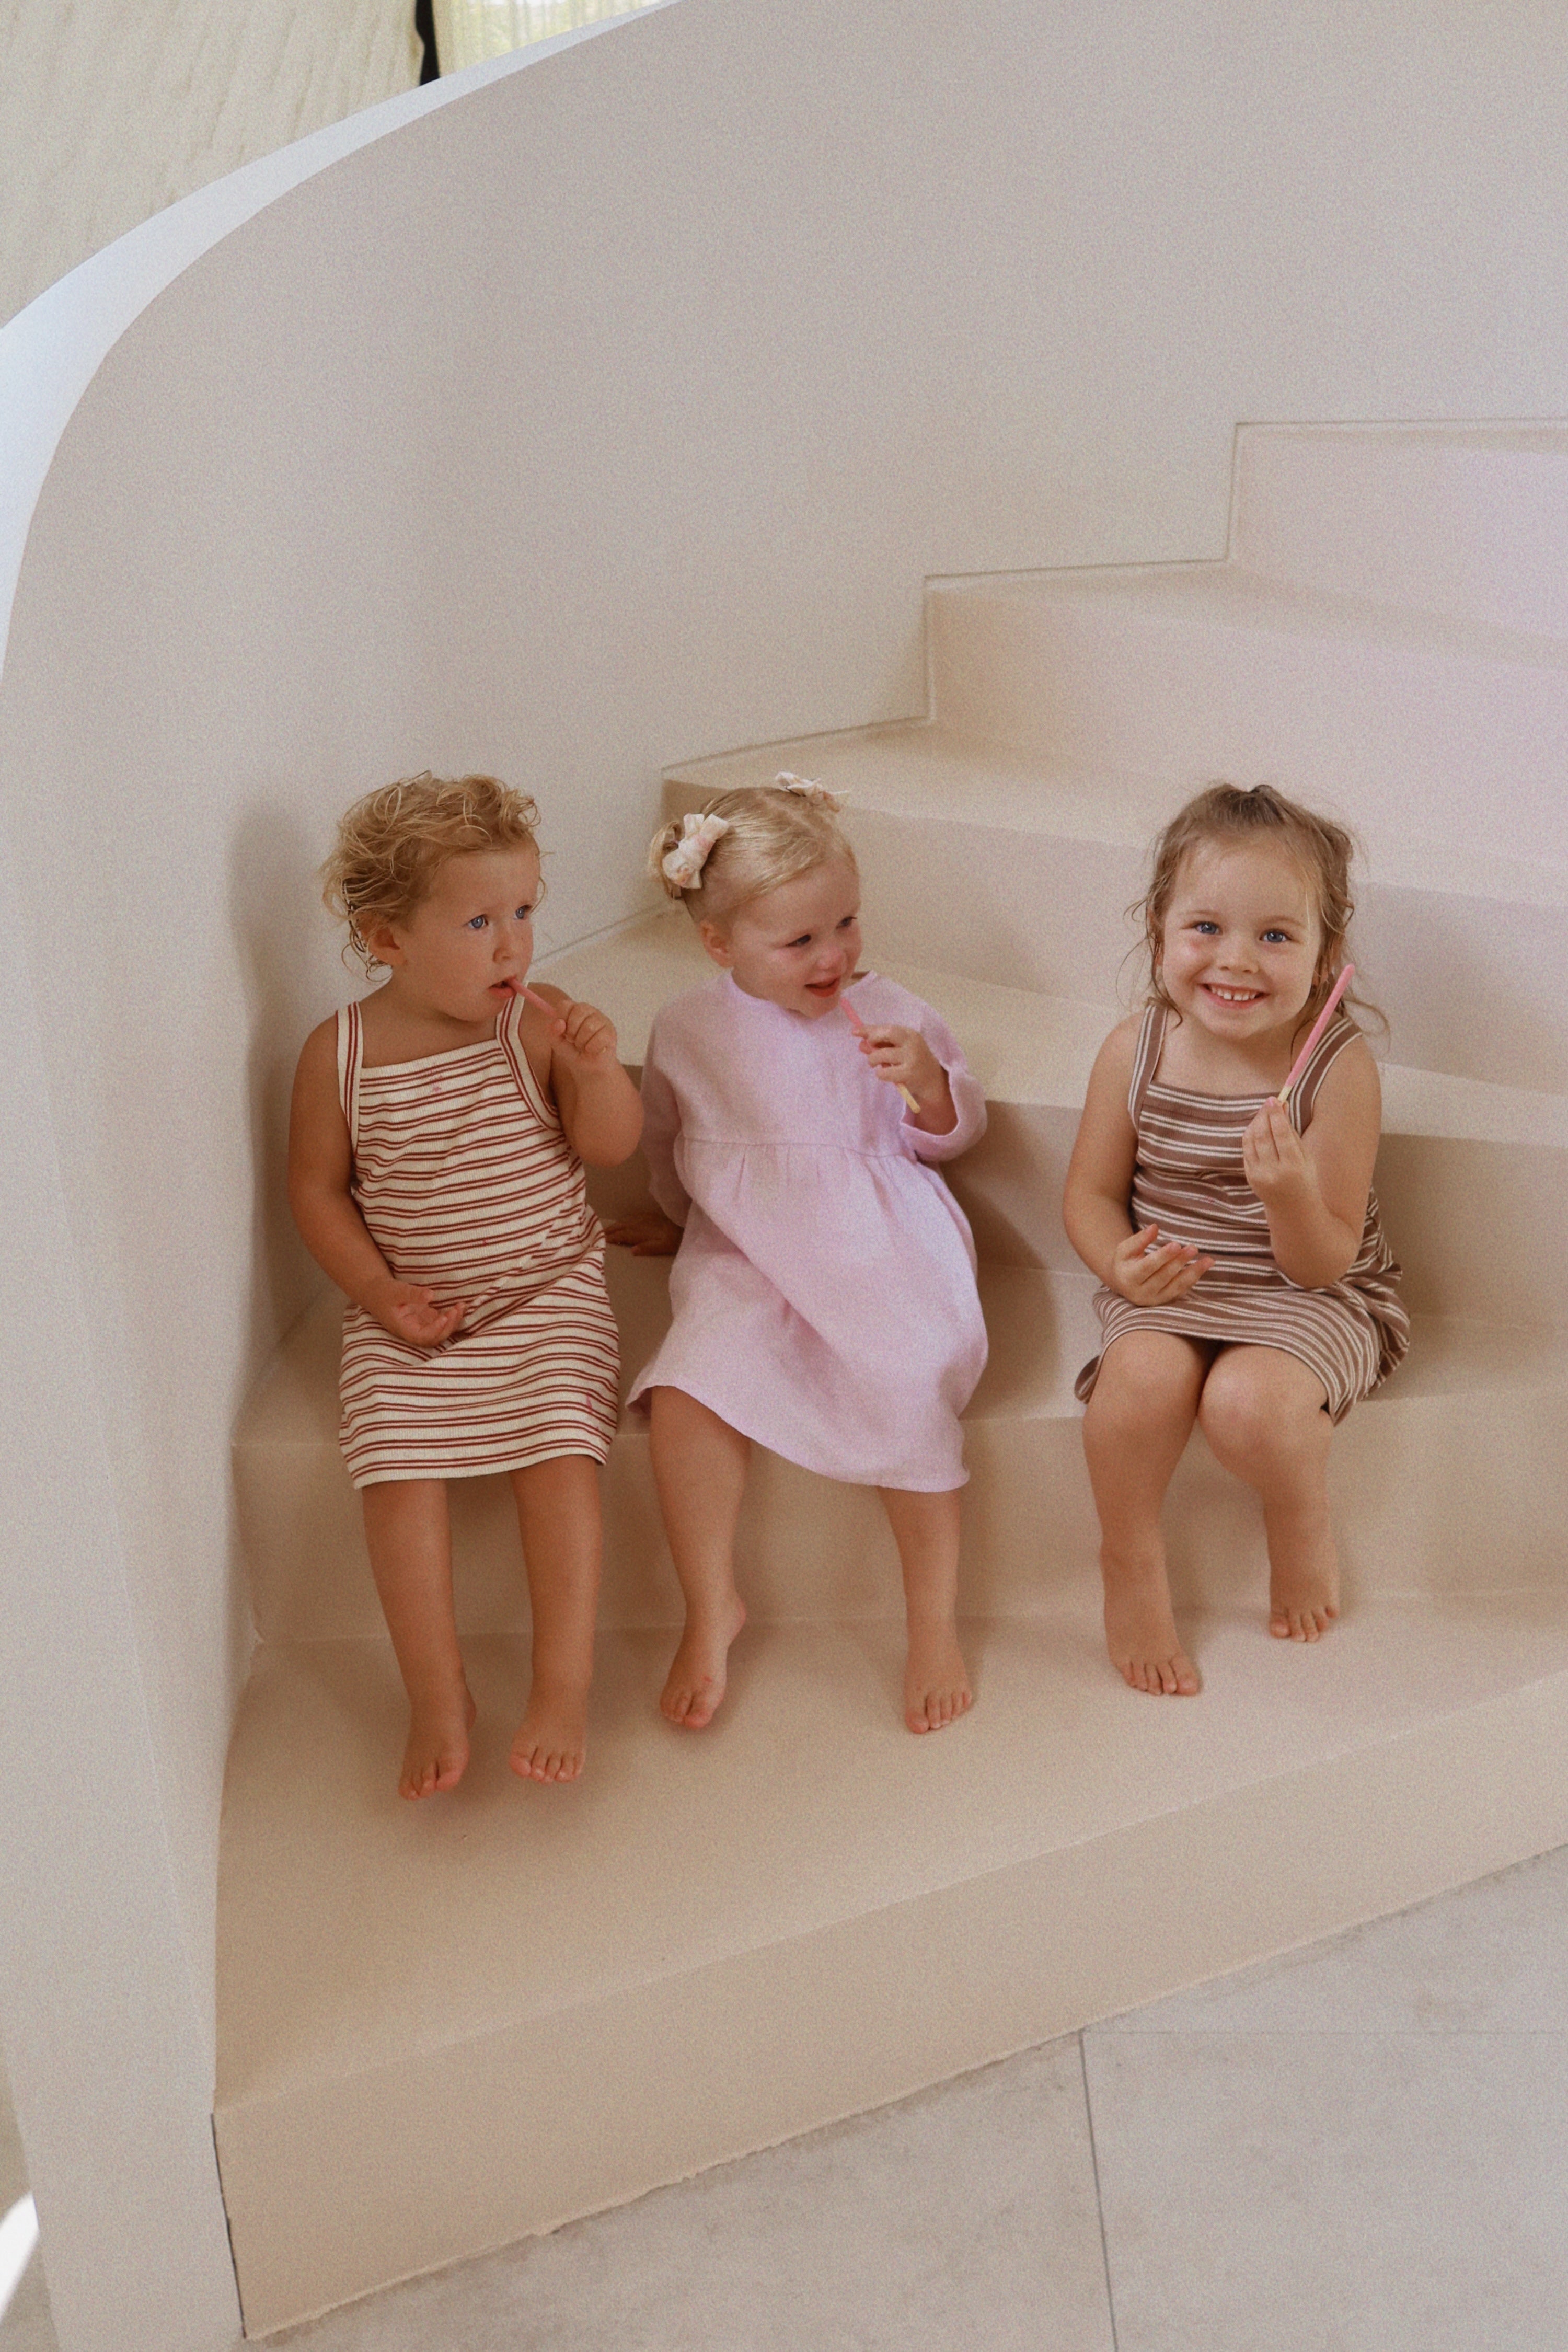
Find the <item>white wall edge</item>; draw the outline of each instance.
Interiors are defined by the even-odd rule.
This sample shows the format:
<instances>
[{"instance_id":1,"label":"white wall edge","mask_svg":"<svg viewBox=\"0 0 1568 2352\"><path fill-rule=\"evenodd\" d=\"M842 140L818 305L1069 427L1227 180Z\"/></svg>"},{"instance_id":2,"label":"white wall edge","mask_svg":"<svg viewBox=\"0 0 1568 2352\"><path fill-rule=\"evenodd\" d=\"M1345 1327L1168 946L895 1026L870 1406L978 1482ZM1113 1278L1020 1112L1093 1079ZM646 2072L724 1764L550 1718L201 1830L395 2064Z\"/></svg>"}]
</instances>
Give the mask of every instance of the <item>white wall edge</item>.
<instances>
[{"instance_id":1,"label":"white wall edge","mask_svg":"<svg viewBox=\"0 0 1568 2352\"><path fill-rule=\"evenodd\" d=\"M131 325L186 268L284 194L333 164L412 122L513 73L529 69L584 41L626 32L679 0L654 0L638 12L555 37L377 103L236 170L168 205L70 270L0 328L0 666L3 669L15 595L33 516L64 430L105 358Z\"/></svg>"}]
</instances>

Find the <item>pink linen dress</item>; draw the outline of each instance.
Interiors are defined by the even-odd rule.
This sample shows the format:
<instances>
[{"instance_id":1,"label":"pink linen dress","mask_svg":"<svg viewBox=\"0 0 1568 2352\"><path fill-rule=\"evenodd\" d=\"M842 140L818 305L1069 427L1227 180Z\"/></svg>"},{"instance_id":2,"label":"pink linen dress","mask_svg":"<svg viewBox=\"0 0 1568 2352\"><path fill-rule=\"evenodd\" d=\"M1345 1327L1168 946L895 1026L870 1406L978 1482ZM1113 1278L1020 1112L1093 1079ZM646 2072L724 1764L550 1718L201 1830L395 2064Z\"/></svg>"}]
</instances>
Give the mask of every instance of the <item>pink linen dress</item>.
<instances>
[{"instance_id":1,"label":"pink linen dress","mask_svg":"<svg viewBox=\"0 0 1568 2352\"><path fill-rule=\"evenodd\" d=\"M970 1225L933 1165L972 1146L985 1127L984 1098L949 1029L931 1007L891 982L867 974L847 992L867 1024L894 1024L918 1029L947 1072L958 1118L951 1134L930 1136L910 1123L898 1091L873 1076L841 1006L815 1020L745 993L727 972L678 998L656 1016L644 1070L645 1147L657 1202L685 1232L671 1271L672 1328L633 1385L629 1402L645 1410L652 1387L673 1386L698 1399L731 1426L789 1460L834 1479L910 1490L947 1491L965 1483L960 1419L986 1361Z\"/></svg>"}]
</instances>

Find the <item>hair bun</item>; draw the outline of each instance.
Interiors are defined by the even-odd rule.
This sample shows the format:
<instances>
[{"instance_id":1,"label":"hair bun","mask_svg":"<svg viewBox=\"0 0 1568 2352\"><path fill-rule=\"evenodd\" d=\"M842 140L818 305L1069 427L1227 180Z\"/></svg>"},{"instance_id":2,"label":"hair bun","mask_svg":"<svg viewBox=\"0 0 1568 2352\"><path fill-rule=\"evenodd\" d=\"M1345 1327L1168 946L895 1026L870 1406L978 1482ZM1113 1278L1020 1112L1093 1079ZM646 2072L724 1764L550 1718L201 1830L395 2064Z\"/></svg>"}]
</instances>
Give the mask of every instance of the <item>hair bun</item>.
<instances>
[{"instance_id":1,"label":"hair bun","mask_svg":"<svg viewBox=\"0 0 1568 2352\"><path fill-rule=\"evenodd\" d=\"M775 786L805 799L810 805L822 808L831 814L838 814L843 805L842 799L814 780L805 779L790 772L780 772L774 778Z\"/></svg>"}]
</instances>

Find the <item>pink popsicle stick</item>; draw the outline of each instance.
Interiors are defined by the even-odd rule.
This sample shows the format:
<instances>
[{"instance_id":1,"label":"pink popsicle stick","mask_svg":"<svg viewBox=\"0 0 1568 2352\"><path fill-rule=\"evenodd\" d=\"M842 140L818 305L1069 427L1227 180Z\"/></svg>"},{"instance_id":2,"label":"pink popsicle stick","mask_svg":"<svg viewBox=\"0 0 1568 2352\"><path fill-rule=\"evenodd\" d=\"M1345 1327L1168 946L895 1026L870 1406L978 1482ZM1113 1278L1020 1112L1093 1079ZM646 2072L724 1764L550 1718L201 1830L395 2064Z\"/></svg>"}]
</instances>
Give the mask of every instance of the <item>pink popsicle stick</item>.
<instances>
[{"instance_id":1,"label":"pink popsicle stick","mask_svg":"<svg viewBox=\"0 0 1568 2352\"><path fill-rule=\"evenodd\" d=\"M1348 963L1342 967L1329 998L1322 1008L1283 1087L1275 1099L1283 1107L1300 1077L1354 973L1354 964Z\"/></svg>"},{"instance_id":2,"label":"pink popsicle stick","mask_svg":"<svg viewBox=\"0 0 1568 2352\"><path fill-rule=\"evenodd\" d=\"M554 1007L535 990L526 984L522 985L521 993L525 998L542 1010L553 1020L560 1018L558 1008Z\"/></svg>"},{"instance_id":3,"label":"pink popsicle stick","mask_svg":"<svg viewBox=\"0 0 1568 2352\"><path fill-rule=\"evenodd\" d=\"M846 996L840 1000L851 1026L858 1037L864 1038L868 1034L866 1026ZM901 1084L896 1083L898 1091L910 1109L919 1112L920 1107L917 1099L910 1090Z\"/></svg>"}]
</instances>

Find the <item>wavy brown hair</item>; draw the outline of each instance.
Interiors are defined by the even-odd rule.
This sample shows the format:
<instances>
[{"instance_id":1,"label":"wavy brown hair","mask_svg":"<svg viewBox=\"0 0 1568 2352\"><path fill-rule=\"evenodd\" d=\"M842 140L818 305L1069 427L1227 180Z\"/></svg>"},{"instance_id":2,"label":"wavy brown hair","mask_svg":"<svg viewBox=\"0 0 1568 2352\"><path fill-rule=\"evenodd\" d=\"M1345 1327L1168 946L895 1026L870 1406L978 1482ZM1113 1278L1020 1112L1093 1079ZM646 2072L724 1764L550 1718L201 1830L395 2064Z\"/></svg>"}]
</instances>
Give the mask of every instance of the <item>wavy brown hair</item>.
<instances>
[{"instance_id":1,"label":"wavy brown hair","mask_svg":"<svg viewBox=\"0 0 1568 2352\"><path fill-rule=\"evenodd\" d=\"M1198 846L1279 846L1303 875L1321 935L1310 989L1297 1030L1309 1026L1326 1001L1345 952L1355 904L1351 890L1351 870L1357 845L1349 830L1299 805L1265 782L1247 789L1218 782L1190 800L1164 828L1155 845L1152 878L1147 892L1128 911L1142 926L1150 967L1149 997L1173 1013L1176 1010L1161 976L1164 923L1183 862ZM1347 1007L1353 1003L1374 1025L1386 1032L1384 1015L1352 990L1343 1001Z\"/></svg>"},{"instance_id":2,"label":"wavy brown hair","mask_svg":"<svg viewBox=\"0 0 1568 2352\"><path fill-rule=\"evenodd\" d=\"M353 804L340 820L332 852L321 870L324 903L349 928L348 948L369 972L380 965L368 942L373 929L405 919L430 892L440 868L453 856L487 850L537 846L538 809L531 798L490 775L474 774L447 781L426 772L372 792Z\"/></svg>"}]
</instances>

